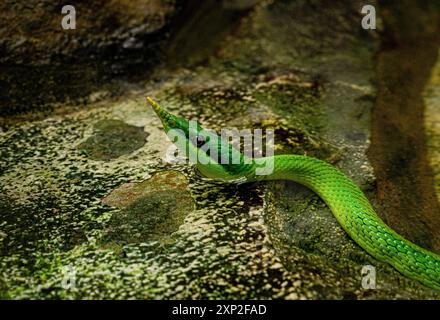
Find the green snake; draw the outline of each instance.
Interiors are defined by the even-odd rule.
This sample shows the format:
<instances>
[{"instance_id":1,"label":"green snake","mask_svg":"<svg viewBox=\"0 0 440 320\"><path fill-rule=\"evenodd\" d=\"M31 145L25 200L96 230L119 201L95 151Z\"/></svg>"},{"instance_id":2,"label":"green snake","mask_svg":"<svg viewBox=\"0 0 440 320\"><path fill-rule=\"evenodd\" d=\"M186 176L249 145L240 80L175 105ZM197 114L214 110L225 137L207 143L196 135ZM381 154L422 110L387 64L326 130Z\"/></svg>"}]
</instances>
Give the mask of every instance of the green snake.
<instances>
[{"instance_id":1,"label":"green snake","mask_svg":"<svg viewBox=\"0 0 440 320\"><path fill-rule=\"evenodd\" d=\"M165 131L172 139L177 148L188 157L194 159L198 170L205 177L218 180L233 181L292 180L309 188L319 195L328 206L341 226L354 241L375 258L390 264L401 273L430 287L440 290L440 256L416 245L407 240L388 227L377 215L366 197L357 185L343 173L330 164L315 158L301 155L280 155L252 159L244 155L227 140L213 132L204 129L198 124L194 126L188 120L171 114L147 96L147 99L162 122ZM256 174L257 169L266 165L270 160L274 170L265 174ZM225 159L238 159L238 161L218 161L221 155Z\"/></svg>"}]
</instances>

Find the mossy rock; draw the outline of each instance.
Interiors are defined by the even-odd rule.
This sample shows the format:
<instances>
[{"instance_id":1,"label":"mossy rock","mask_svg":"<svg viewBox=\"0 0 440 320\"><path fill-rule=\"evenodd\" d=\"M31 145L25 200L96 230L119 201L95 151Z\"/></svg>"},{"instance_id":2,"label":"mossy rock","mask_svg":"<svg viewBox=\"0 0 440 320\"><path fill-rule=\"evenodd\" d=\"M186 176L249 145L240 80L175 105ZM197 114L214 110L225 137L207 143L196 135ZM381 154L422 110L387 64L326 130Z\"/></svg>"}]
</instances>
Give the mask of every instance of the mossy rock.
<instances>
[{"instance_id":1,"label":"mossy rock","mask_svg":"<svg viewBox=\"0 0 440 320\"><path fill-rule=\"evenodd\" d=\"M119 120L101 120L94 126L94 134L85 141L79 145L79 149L84 150L89 157L96 160L111 160L126 154L129 154L142 147L145 143L148 133L144 132L143 128L129 125Z\"/></svg>"}]
</instances>

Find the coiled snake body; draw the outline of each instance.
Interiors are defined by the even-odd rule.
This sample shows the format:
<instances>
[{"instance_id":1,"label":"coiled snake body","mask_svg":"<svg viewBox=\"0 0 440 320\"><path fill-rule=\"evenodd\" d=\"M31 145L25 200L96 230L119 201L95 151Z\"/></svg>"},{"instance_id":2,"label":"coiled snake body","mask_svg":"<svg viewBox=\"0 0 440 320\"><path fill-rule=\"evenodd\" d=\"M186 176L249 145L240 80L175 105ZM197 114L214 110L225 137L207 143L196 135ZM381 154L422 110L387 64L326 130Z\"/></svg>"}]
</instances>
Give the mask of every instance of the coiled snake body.
<instances>
[{"instance_id":1,"label":"coiled snake body","mask_svg":"<svg viewBox=\"0 0 440 320\"><path fill-rule=\"evenodd\" d=\"M378 216L363 193L355 183L340 171L328 163L311 157L296 155L281 155L250 160L231 146L229 142L214 134L206 131L198 125L191 127L188 120L176 116L166 111L151 99L147 99L161 120L166 133L173 132L173 141L179 149L189 156L196 155L198 169L205 177L229 181L242 180L251 181L274 180L291 180L306 186L318 194L330 208L339 223L354 241L374 257L391 265L403 274L432 288L440 290L440 256L416 245L407 240L388 227ZM238 156L240 160L237 164L222 164L211 154L216 153L228 156ZM265 165L268 161L272 161L273 169L270 173L263 175L256 175L256 169Z\"/></svg>"}]
</instances>

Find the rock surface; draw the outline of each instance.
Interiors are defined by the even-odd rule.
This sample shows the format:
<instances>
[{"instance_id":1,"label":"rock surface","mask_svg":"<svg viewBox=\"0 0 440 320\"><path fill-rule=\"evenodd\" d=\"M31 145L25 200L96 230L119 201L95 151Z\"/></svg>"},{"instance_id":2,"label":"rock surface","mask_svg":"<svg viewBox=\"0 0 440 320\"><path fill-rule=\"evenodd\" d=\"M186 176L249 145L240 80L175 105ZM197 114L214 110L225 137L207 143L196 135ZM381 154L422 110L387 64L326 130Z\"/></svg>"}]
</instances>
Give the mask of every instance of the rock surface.
<instances>
[{"instance_id":1,"label":"rock surface","mask_svg":"<svg viewBox=\"0 0 440 320\"><path fill-rule=\"evenodd\" d=\"M440 202L440 183L437 182L440 180L440 58L439 58L433 70L425 91L424 98L426 107L425 116L425 124L427 140L428 154L429 160L437 183L435 185L438 201Z\"/></svg>"},{"instance_id":2,"label":"rock surface","mask_svg":"<svg viewBox=\"0 0 440 320\"><path fill-rule=\"evenodd\" d=\"M113 80L142 73L160 60L160 46L166 38L171 17L176 13L176 1L170 0L125 1L121 0L84 2L73 2L76 16L76 29L63 29L61 22L66 15L62 13L63 3L48 0L14 1L7 0L0 3L0 66L3 72L0 73L0 118L19 114L51 111L61 104L65 104L72 100L76 102L93 102L93 99L85 99L88 95L102 91L109 95L118 95L121 85Z\"/></svg>"},{"instance_id":3,"label":"rock surface","mask_svg":"<svg viewBox=\"0 0 440 320\"><path fill-rule=\"evenodd\" d=\"M169 69L164 65L156 67L149 78L128 87L117 97L105 96L78 110L53 114L42 120L21 122L0 133L0 294L2 298L161 299L215 298L266 299L351 299L440 298L438 293L402 276L391 267L372 258L346 235L324 203L312 192L292 182L279 182L237 185L227 185L201 179L187 164L168 164L164 159L169 146L159 121L143 99L146 94L154 97L170 111L190 119L197 119L207 128L218 130L225 127L275 129L276 153L295 153L312 155L333 163L359 184L377 208L375 176L367 155L370 135L370 113L373 106L376 89L372 84L375 77L374 54L378 46L377 32L360 29L362 1L337 2L330 6L324 1L263 1L241 18L231 34L219 36L220 46L204 63ZM362 288L362 267L373 265L377 272L377 289ZM130 145L121 147L125 136L130 137Z\"/></svg>"}]
</instances>

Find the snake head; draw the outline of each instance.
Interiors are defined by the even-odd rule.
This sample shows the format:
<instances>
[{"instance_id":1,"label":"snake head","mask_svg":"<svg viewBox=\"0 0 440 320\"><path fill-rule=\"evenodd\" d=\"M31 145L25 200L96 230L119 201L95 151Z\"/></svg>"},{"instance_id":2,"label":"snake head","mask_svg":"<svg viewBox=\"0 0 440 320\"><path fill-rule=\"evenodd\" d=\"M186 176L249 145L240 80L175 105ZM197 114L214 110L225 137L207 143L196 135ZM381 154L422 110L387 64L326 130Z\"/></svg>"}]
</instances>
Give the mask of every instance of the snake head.
<instances>
[{"instance_id":1,"label":"snake head","mask_svg":"<svg viewBox=\"0 0 440 320\"><path fill-rule=\"evenodd\" d=\"M152 99L147 97L147 102L152 106L154 111L161 121L165 132L178 149L181 154L197 166L198 171L205 177L227 181L235 181L243 178L244 173L252 169L249 165L250 161L245 161L246 159L243 154L229 143L229 139L222 138L222 136L211 130L205 129L197 122L185 119L172 114L167 111Z\"/></svg>"}]
</instances>

